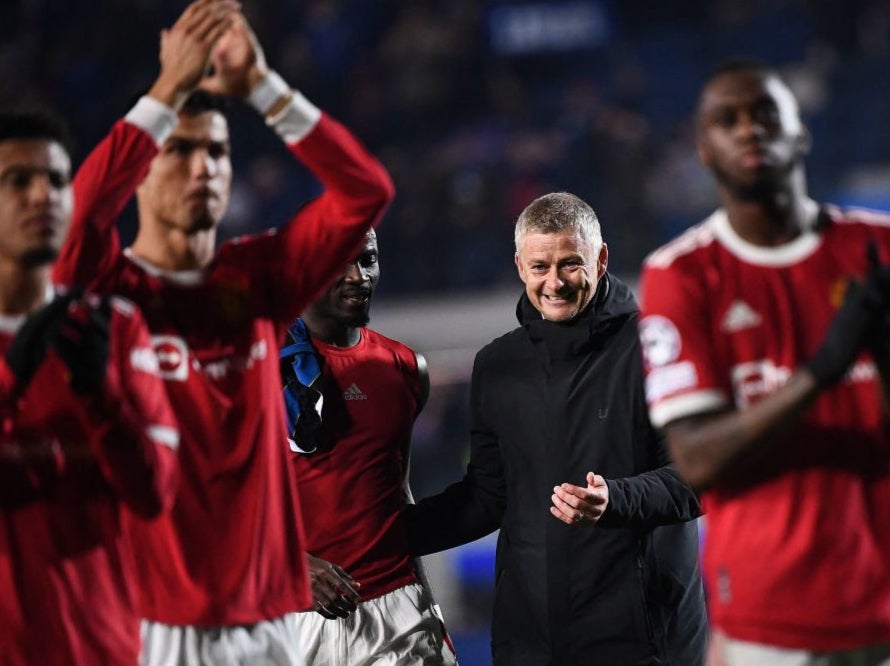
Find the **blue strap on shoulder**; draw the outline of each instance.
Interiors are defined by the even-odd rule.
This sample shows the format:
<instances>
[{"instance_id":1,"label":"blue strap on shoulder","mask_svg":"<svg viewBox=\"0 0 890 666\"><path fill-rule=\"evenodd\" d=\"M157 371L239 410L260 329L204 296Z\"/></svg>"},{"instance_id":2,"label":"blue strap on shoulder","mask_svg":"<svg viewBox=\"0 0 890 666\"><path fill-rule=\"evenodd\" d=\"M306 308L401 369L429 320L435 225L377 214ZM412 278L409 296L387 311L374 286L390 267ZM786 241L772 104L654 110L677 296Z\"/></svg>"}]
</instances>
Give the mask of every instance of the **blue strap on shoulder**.
<instances>
[{"instance_id":1,"label":"blue strap on shoulder","mask_svg":"<svg viewBox=\"0 0 890 666\"><path fill-rule=\"evenodd\" d=\"M320 387L321 368L317 352L311 342L304 322L298 318L288 329L287 335L290 342L282 347L279 354L284 384L283 391L285 403L290 449L298 453L313 453L317 447L316 437L321 423L323 397Z\"/></svg>"}]
</instances>

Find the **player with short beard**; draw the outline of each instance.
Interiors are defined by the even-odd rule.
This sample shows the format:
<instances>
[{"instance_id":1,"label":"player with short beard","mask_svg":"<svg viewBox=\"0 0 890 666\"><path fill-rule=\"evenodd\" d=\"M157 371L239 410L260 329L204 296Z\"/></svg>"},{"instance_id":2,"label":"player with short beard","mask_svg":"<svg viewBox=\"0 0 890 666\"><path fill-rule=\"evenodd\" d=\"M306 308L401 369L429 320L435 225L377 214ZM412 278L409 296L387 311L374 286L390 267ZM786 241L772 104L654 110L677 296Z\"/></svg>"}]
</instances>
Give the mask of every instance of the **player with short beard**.
<instances>
[{"instance_id":1,"label":"player with short beard","mask_svg":"<svg viewBox=\"0 0 890 666\"><path fill-rule=\"evenodd\" d=\"M204 77L207 59L183 73L181 46L205 33L212 18L237 6L226 0L196 0L161 38L161 74L151 89L87 159L75 178L76 193L93 193L91 206L76 210L72 233L56 272L63 283L87 282L100 291L125 293L143 307L182 432L182 484L170 517L149 525L135 523L129 531L136 548L145 637L144 664L219 663L302 664L289 615L312 605L296 480L288 466L277 352L285 328L358 249L368 229L379 220L394 194L388 173L343 126L325 114L268 68L259 43L243 16L236 13L212 52L213 76ZM216 234L229 199L232 178L228 123L219 109L193 108L185 100L199 84L209 93L245 99L281 137L290 152L320 180L325 190L279 229L216 246ZM122 252L114 224L119 212L136 188L140 227L133 245ZM109 180L109 168L124 168L125 177Z\"/></svg>"}]
</instances>

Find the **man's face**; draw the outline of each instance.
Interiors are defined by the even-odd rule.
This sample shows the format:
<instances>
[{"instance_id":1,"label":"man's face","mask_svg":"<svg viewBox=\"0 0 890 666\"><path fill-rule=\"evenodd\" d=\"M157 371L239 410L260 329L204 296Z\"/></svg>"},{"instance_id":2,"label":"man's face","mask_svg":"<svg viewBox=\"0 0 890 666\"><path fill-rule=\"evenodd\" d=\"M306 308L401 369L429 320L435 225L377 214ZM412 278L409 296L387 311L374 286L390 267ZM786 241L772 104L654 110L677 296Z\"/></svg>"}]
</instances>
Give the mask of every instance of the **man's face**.
<instances>
[{"instance_id":1,"label":"man's face","mask_svg":"<svg viewBox=\"0 0 890 666\"><path fill-rule=\"evenodd\" d=\"M727 72L713 80L703 92L698 111L698 153L703 164L712 171L720 183L743 198L757 198L763 195L767 196L783 187L794 167L799 164L809 148L809 136L800 119L797 103L788 87L777 78L754 71Z\"/></svg>"},{"instance_id":2,"label":"man's face","mask_svg":"<svg viewBox=\"0 0 890 666\"><path fill-rule=\"evenodd\" d=\"M357 257L346 266L343 272L327 290L309 306L315 317L328 319L347 327L358 327L366 325L370 321L369 310L374 290L379 282L380 272L376 234L372 232L366 236L365 244Z\"/></svg>"},{"instance_id":3,"label":"man's face","mask_svg":"<svg viewBox=\"0 0 890 666\"><path fill-rule=\"evenodd\" d=\"M146 177L137 190L140 201L140 207L161 223L189 234L215 228L228 207L232 177L228 126L225 117L215 110L192 115L180 113L177 127L161 148L160 152L152 162Z\"/></svg>"},{"instance_id":4,"label":"man's face","mask_svg":"<svg viewBox=\"0 0 890 666\"><path fill-rule=\"evenodd\" d=\"M65 148L55 141L46 139L10 139L0 142L0 260L29 265L45 264L54 260L66 236L72 212L71 163Z\"/></svg>"},{"instance_id":5,"label":"man's face","mask_svg":"<svg viewBox=\"0 0 890 666\"><path fill-rule=\"evenodd\" d=\"M520 248L515 258L520 277L525 285L528 298L545 319L553 321L566 321L576 316L592 299L599 281L606 271L608 255L605 243L597 256L593 256L593 249L575 233L567 231L559 233L527 233L521 239Z\"/></svg>"}]
</instances>

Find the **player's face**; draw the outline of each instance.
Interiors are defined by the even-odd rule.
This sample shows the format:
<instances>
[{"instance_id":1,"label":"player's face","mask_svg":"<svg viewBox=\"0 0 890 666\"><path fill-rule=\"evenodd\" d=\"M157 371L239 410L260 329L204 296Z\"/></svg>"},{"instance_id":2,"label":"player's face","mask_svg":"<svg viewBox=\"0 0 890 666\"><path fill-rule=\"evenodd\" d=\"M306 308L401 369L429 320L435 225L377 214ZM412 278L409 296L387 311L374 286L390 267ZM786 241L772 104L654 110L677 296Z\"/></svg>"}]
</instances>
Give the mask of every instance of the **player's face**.
<instances>
[{"instance_id":1,"label":"player's face","mask_svg":"<svg viewBox=\"0 0 890 666\"><path fill-rule=\"evenodd\" d=\"M66 150L57 142L44 139L10 139L0 143L0 259L26 265L41 265L54 260L65 238L71 218L73 196L70 182L71 162Z\"/></svg>"},{"instance_id":2,"label":"player's face","mask_svg":"<svg viewBox=\"0 0 890 666\"><path fill-rule=\"evenodd\" d=\"M809 147L809 135L800 118L796 100L786 85L778 78L753 71L728 72L713 80L702 93L698 113L698 152L702 163L713 172L720 183L742 198L756 198L767 196L784 187L793 168L800 164Z\"/></svg>"},{"instance_id":3,"label":"player's face","mask_svg":"<svg viewBox=\"0 0 890 666\"><path fill-rule=\"evenodd\" d=\"M593 249L575 233L567 231L560 233L528 233L521 238L520 249L515 258L520 277L525 285L528 298L545 319L553 321L566 321L576 316L592 299L599 281L606 271L608 252L604 243L598 255L594 256Z\"/></svg>"},{"instance_id":4,"label":"player's face","mask_svg":"<svg viewBox=\"0 0 890 666\"><path fill-rule=\"evenodd\" d=\"M343 272L329 288L311 306L315 317L328 319L348 327L358 327L366 325L370 320L369 311L374 290L379 282L380 272L376 234L372 232L366 236L363 248L353 261L348 264Z\"/></svg>"},{"instance_id":5,"label":"player's face","mask_svg":"<svg viewBox=\"0 0 890 666\"><path fill-rule=\"evenodd\" d=\"M141 209L149 211L152 217L161 223L189 234L216 227L228 207L232 177L228 126L225 117L215 110L194 114L180 114L176 129L163 145L159 153L152 162L147 175L138 190Z\"/></svg>"}]
</instances>

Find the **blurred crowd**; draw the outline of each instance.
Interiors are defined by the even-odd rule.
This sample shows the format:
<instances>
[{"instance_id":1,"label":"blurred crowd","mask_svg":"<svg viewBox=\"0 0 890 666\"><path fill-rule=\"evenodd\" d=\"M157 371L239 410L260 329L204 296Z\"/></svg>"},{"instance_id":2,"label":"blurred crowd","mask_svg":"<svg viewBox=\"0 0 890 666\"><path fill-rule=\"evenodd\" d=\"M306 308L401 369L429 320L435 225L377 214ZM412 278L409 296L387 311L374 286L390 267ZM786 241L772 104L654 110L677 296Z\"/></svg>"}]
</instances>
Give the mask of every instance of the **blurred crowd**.
<instances>
[{"instance_id":1,"label":"blurred crowd","mask_svg":"<svg viewBox=\"0 0 890 666\"><path fill-rule=\"evenodd\" d=\"M604 223L613 271L632 275L647 252L708 212L715 201L710 183L696 162L690 116L699 82L714 64L731 55L757 56L779 65L796 90L814 134L814 153L810 162L811 188L818 198L880 206L890 203L881 187L890 157L890 141L883 122L890 110L890 87L881 84L890 61L890 0L749 0L678 0L668 3L573 0L534 3L469 0L308 0L301 2L266 0L243 3L277 70L355 131L392 171L399 195L382 226L380 242L386 269L382 295L470 290L513 283L511 228L518 212L536 195L564 188L591 202ZM155 75L158 31L174 19L184 4L177 0L94 1L9 0L0 27L0 98L42 102L61 112L73 125L80 158ZM225 232L229 236L252 231L248 219L276 226L316 190L311 178L292 163L251 114L233 107L237 131L234 152L237 177Z\"/></svg>"},{"instance_id":2,"label":"blurred crowd","mask_svg":"<svg viewBox=\"0 0 890 666\"><path fill-rule=\"evenodd\" d=\"M381 225L379 240L384 271L380 296L479 291L517 283L512 262L512 226L518 213L535 197L552 190L570 190L591 203L603 222L613 272L634 276L643 257L657 245L703 217L717 204L711 181L696 161L691 116L701 79L722 59L735 55L759 57L779 66L796 92L813 135L813 155L808 161L811 192L820 200L890 209L890 131L890 87L885 84L890 58L890 0L674 0L660 3L622 0L555 0L531 2L460 0L244 0L244 10L259 35L272 65L311 99L343 121L382 159L394 177L398 197ZM5 0L0 30L0 99L3 103L40 102L61 113L72 125L79 160L156 76L157 34L176 19L185 0ZM251 111L233 105L235 184L222 238L259 230L249 224L278 225L318 188ZM436 387L414 433L414 494L423 497L462 475L467 437L466 384L445 382ZM449 617L456 632L485 626L489 614L492 543L457 554L463 585L438 585L445 608L463 607Z\"/></svg>"}]
</instances>

